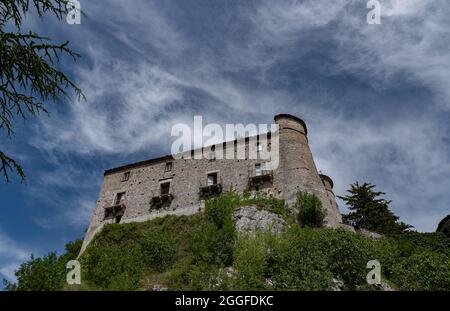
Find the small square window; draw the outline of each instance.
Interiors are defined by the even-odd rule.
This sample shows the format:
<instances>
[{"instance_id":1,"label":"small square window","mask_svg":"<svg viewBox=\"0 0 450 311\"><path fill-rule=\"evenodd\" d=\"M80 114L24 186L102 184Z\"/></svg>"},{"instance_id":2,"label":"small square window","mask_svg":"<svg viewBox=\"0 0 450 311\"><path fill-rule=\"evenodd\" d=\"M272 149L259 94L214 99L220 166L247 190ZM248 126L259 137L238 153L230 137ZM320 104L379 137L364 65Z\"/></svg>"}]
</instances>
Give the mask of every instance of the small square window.
<instances>
[{"instance_id":1,"label":"small square window","mask_svg":"<svg viewBox=\"0 0 450 311\"><path fill-rule=\"evenodd\" d=\"M130 177L131 172L127 171L129 172L125 172L123 175L122 179L123 183L124 181L128 181Z\"/></svg>"},{"instance_id":2,"label":"small square window","mask_svg":"<svg viewBox=\"0 0 450 311\"><path fill-rule=\"evenodd\" d=\"M168 195L170 192L170 182L165 182L160 184L160 194L163 195Z\"/></svg>"},{"instance_id":3,"label":"small square window","mask_svg":"<svg viewBox=\"0 0 450 311\"><path fill-rule=\"evenodd\" d=\"M209 186L216 185L218 182L218 173L211 173L207 175L207 185Z\"/></svg>"},{"instance_id":4,"label":"small square window","mask_svg":"<svg viewBox=\"0 0 450 311\"><path fill-rule=\"evenodd\" d=\"M172 171L173 165L173 163L171 162L167 162L165 165L165 170L166 172L171 171Z\"/></svg>"},{"instance_id":5,"label":"small square window","mask_svg":"<svg viewBox=\"0 0 450 311\"><path fill-rule=\"evenodd\" d=\"M125 196L125 192L120 192L122 193L118 193L116 196L115 201L115 205L118 205L123 203L124 201Z\"/></svg>"}]
</instances>

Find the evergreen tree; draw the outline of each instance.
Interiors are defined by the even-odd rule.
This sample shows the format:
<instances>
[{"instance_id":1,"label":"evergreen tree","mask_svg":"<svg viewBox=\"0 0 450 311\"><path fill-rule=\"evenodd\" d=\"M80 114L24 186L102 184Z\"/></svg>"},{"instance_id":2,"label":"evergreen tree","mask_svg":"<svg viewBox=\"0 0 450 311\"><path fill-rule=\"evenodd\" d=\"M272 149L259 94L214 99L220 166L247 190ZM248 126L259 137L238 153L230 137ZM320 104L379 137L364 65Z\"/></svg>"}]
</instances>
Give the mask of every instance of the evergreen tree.
<instances>
[{"instance_id":1,"label":"evergreen tree","mask_svg":"<svg viewBox=\"0 0 450 311\"><path fill-rule=\"evenodd\" d=\"M409 230L412 226L406 224L398 221L399 217L389 210L389 204L392 202L380 197L386 194L383 192L374 191L375 185L368 183L360 185L357 183L351 185L351 189L347 190L349 194L345 196L337 196L346 203L351 212L343 216L343 221L357 229L364 229L383 234L391 234L404 232Z\"/></svg>"},{"instance_id":2,"label":"evergreen tree","mask_svg":"<svg viewBox=\"0 0 450 311\"><path fill-rule=\"evenodd\" d=\"M27 32L22 30L22 24L25 16L30 10L42 18L46 14L54 15L60 20L66 17L68 10L67 5L69 0L0 0L0 135L5 134L10 138L14 132L14 123L17 117L24 119L30 116L36 116L41 112L46 112L45 103L48 100L56 102L68 95L67 90L73 90L79 97L83 97L81 90L67 77L65 73L57 69L57 64L62 56L68 56L74 59L80 57L68 47L68 42L60 44L55 44L48 38L31 31ZM25 181L25 174L20 164L5 152L0 149L0 172L4 177L6 181L10 180L9 173L14 171Z\"/></svg>"}]
</instances>

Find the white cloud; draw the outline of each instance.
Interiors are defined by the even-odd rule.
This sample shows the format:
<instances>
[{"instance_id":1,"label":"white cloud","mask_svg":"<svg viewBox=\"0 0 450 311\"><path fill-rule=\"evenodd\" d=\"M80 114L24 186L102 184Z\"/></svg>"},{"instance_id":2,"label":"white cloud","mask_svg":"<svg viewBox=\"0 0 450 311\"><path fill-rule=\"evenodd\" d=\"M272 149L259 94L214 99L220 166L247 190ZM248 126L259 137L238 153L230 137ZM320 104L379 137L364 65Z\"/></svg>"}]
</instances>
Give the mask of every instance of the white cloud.
<instances>
[{"instance_id":1,"label":"white cloud","mask_svg":"<svg viewBox=\"0 0 450 311\"><path fill-rule=\"evenodd\" d=\"M112 36L123 43L122 48L140 54L141 59L116 57L106 49L90 46L82 53L92 61L92 67L79 68L76 75L89 101L71 105L67 114L47 119L42 123L39 132L43 139L38 139L33 143L40 148L87 155L128 154L155 148L169 150L170 125L180 122L191 122L193 112L200 110L205 117L217 122L230 121L230 117L249 118L256 115L269 121L276 112L290 112L306 118L311 127L310 135L317 162L336 180L336 192L342 193L355 179L373 181L394 200L393 205L401 216L423 230L432 230L450 200L446 195L445 185L450 179L450 173L445 168L448 150L438 124L431 122L432 118L450 107L450 90L448 86L450 67L450 55L447 51L450 41L450 29L448 25L449 7L446 1L390 0L382 1L382 25L366 24L366 1L330 1L307 1L261 2L255 11L243 10L251 22L244 45L224 37L224 54L219 57L203 53L197 58L186 52L201 49L195 38L184 37L175 22L165 16L166 12L141 1L132 7L120 1L111 1L106 9L103 4L89 3L88 12L97 22L106 24ZM319 52L315 43L325 41L334 48L330 63L317 63L317 72L327 77L343 74L353 76L381 93L406 80L412 85L430 90L431 97L424 105L434 105L436 111L424 113L419 121L417 113L396 118L389 115L382 124L370 115L351 120L346 110L346 103L331 93L325 95L326 87L305 80L298 94L286 89L273 87L273 81L282 77L272 74L283 61L295 60L297 65L309 53ZM248 85L228 73L238 74L244 71L252 71L259 85ZM199 92L207 98L188 106L184 104L193 92ZM46 175L46 181L55 183L54 177ZM435 199L433 206L426 205L430 197Z\"/></svg>"},{"instance_id":2,"label":"white cloud","mask_svg":"<svg viewBox=\"0 0 450 311\"><path fill-rule=\"evenodd\" d=\"M0 230L0 275L9 280L10 281L15 281L14 271L18 268L21 263L29 258L31 251L10 238Z\"/></svg>"}]
</instances>

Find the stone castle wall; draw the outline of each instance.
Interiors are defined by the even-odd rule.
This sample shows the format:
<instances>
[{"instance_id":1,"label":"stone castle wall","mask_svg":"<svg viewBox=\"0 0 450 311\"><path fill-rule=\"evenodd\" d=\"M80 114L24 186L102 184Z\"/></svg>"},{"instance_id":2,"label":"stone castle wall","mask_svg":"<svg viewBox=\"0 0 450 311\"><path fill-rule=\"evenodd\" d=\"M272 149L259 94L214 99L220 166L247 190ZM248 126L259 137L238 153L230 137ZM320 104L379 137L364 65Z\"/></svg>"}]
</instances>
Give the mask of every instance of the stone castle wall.
<instances>
[{"instance_id":1,"label":"stone castle wall","mask_svg":"<svg viewBox=\"0 0 450 311\"><path fill-rule=\"evenodd\" d=\"M161 158L145 161L109 170L105 172L104 180L93 216L84 240L82 252L96 234L106 223L117 222L143 221L158 217L172 214L179 215L190 215L203 209L204 203L199 194L201 187L207 186L207 174L216 172L223 191L232 188L240 192L249 188L249 178L255 175L255 164L262 164L266 162L259 159L236 159L232 160L220 159L173 159L170 155ZM253 189L270 193L290 203L295 202L295 194L299 191L307 191L315 194L320 198L327 213L325 221L326 225L336 227L342 220L332 190L332 180L325 176L319 176L307 141L307 129L305 123L296 117L289 115L277 115L274 120L279 126L279 166L273 172L270 180L265 179L261 185ZM161 206L154 207L151 203L153 198L161 195L161 183L170 181L170 200ZM123 199L120 204L122 209L120 219L107 215L106 210L117 204L116 199L119 193L124 193ZM246 139L246 154L248 154L250 140ZM167 162L171 162L171 169L167 170ZM128 178L124 178L125 174L129 174Z\"/></svg>"}]
</instances>

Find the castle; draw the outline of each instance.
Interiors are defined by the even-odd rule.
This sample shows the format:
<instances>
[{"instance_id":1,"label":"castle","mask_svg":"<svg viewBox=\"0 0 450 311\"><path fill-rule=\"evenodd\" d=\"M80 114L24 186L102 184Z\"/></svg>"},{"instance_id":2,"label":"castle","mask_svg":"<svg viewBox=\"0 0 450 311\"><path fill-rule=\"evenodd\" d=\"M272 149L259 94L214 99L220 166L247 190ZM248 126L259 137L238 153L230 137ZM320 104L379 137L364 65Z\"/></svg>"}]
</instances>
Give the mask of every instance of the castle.
<instances>
[{"instance_id":1,"label":"castle","mask_svg":"<svg viewBox=\"0 0 450 311\"><path fill-rule=\"evenodd\" d=\"M287 114L278 114L273 118L278 126L279 163L275 169L267 169L266 161L259 158L228 159L216 158L189 159L176 157L169 155L118 167L105 171L104 180L93 216L83 242L82 253L93 237L106 223L140 222L168 215L190 215L203 210L205 198L212 195L220 195L223 191L232 188L240 192L247 190L254 191L264 191L285 200L288 205L295 201L296 193L302 191L313 193L319 197L327 214L324 222L325 226L337 227L342 221L333 191L333 182L331 178L318 173L308 142L307 127L304 121L295 116ZM243 139L247 155L253 141L258 145L258 137L253 140L248 137ZM271 147L271 135L268 135L268 146ZM212 147L221 147L222 143Z\"/></svg>"}]
</instances>

